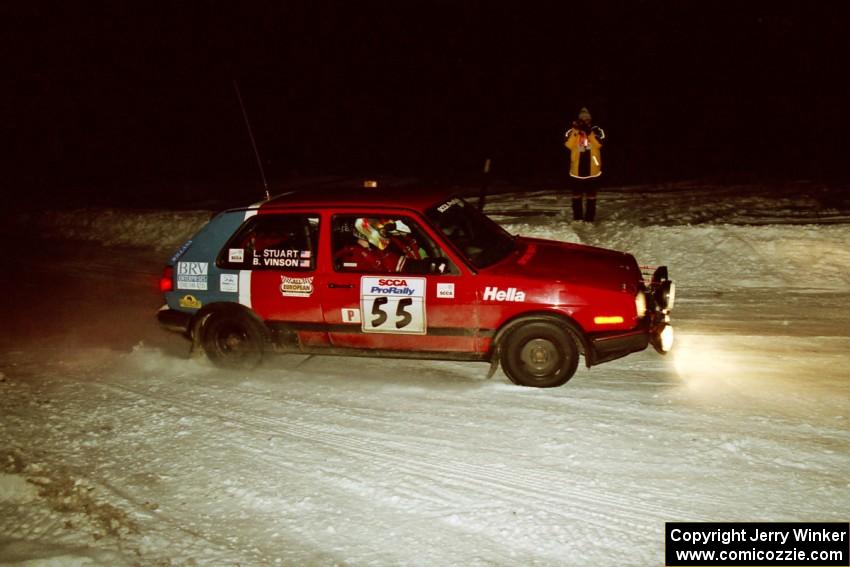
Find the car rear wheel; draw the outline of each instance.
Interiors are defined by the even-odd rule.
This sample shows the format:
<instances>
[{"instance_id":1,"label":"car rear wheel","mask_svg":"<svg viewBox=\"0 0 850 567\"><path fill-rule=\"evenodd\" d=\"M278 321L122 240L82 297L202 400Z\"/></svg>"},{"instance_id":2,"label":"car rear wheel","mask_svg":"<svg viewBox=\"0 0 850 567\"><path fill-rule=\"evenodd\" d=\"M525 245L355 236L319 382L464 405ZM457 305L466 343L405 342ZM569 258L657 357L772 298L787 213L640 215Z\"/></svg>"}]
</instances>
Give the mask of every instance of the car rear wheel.
<instances>
[{"instance_id":1,"label":"car rear wheel","mask_svg":"<svg viewBox=\"0 0 850 567\"><path fill-rule=\"evenodd\" d=\"M501 349L501 362L504 372L513 383L524 386L545 388L561 386L573 376L578 364L579 352L575 341L569 332L552 323L544 322L535 322L525 324L508 334Z\"/></svg>"},{"instance_id":2,"label":"car rear wheel","mask_svg":"<svg viewBox=\"0 0 850 567\"><path fill-rule=\"evenodd\" d=\"M261 325L245 313L237 312L215 312L210 314L202 325L200 340L203 350L212 363L223 368L233 368L246 369L253 368L259 365L263 358L266 342L266 334Z\"/></svg>"}]
</instances>

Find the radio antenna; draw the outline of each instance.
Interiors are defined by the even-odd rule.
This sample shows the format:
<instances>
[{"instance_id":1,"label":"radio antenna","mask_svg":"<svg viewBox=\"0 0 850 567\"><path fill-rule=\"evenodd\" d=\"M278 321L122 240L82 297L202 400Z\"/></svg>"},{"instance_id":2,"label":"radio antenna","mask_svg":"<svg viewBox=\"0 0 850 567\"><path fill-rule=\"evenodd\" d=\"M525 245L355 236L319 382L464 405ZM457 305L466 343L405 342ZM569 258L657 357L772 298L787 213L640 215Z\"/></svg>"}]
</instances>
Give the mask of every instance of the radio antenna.
<instances>
[{"instance_id":1,"label":"radio antenna","mask_svg":"<svg viewBox=\"0 0 850 567\"><path fill-rule=\"evenodd\" d=\"M243 101L239 87L236 79L233 79L233 84L241 110L248 132L249 136L256 159L265 192L267 201L270 197L269 189L262 163L255 139L246 110Z\"/></svg>"}]
</instances>

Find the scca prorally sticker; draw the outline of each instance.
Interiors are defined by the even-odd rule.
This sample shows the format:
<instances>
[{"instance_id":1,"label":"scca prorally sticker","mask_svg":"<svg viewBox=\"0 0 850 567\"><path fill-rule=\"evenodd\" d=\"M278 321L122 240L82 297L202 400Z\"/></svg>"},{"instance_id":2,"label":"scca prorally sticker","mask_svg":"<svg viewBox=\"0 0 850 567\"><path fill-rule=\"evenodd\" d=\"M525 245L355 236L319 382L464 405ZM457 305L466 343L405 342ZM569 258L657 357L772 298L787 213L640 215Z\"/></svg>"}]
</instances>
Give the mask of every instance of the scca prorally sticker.
<instances>
[{"instance_id":1,"label":"scca prorally sticker","mask_svg":"<svg viewBox=\"0 0 850 567\"><path fill-rule=\"evenodd\" d=\"M177 289L208 290L208 263L204 262L178 262L177 267Z\"/></svg>"},{"instance_id":2,"label":"scca prorally sticker","mask_svg":"<svg viewBox=\"0 0 850 567\"><path fill-rule=\"evenodd\" d=\"M220 274L220 291L225 292L238 292L238 274Z\"/></svg>"},{"instance_id":3,"label":"scca prorally sticker","mask_svg":"<svg viewBox=\"0 0 850 567\"><path fill-rule=\"evenodd\" d=\"M244 260L244 248L232 248L228 250L228 261L232 263L242 263Z\"/></svg>"},{"instance_id":4,"label":"scca prorally sticker","mask_svg":"<svg viewBox=\"0 0 850 567\"><path fill-rule=\"evenodd\" d=\"M361 313L360 309L354 308L341 308L341 318L343 323L361 323Z\"/></svg>"},{"instance_id":5,"label":"scca prorally sticker","mask_svg":"<svg viewBox=\"0 0 850 567\"><path fill-rule=\"evenodd\" d=\"M282 296L301 297L310 297L313 292L313 276L301 278L296 278L285 276L281 276L280 292Z\"/></svg>"},{"instance_id":6,"label":"scca prorally sticker","mask_svg":"<svg viewBox=\"0 0 850 567\"><path fill-rule=\"evenodd\" d=\"M363 276L361 280L361 291L362 331L368 333L419 334L426 334L426 303L425 299L426 279L419 277L404 277L400 276L376 277Z\"/></svg>"},{"instance_id":7,"label":"scca prorally sticker","mask_svg":"<svg viewBox=\"0 0 850 567\"><path fill-rule=\"evenodd\" d=\"M267 248L253 251L252 265L262 267L295 268L310 268L312 252L308 250L282 249L275 249Z\"/></svg>"},{"instance_id":8,"label":"scca prorally sticker","mask_svg":"<svg viewBox=\"0 0 850 567\"><path fill-rule=\"evenodd\" d=\"M450 299L455 297L455 283L437 283L436 294L438 298Z\"/></svg>"}]
</instances>

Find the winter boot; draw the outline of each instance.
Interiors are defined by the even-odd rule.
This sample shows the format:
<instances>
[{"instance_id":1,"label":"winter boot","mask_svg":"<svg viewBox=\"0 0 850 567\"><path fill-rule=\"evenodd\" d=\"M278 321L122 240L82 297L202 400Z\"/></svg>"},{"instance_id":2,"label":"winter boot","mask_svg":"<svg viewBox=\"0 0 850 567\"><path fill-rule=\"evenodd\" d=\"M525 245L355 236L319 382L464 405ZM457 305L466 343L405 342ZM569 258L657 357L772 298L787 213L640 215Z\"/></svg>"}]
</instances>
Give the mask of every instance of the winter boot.
<instances>
[{"instance_id":1,"label":"winter boot","mask_svg":"<svg viewBox=\"0 0 850 567\"><path fill-rule=\"evenodd\" d=\"M583 219L583 215L582 196L575 197L575 195L572 199L573 220L579 221Z\"/></svg>"},{"instance_id":2,"label":"winter boot","mask_svg":"<svg viewBox=\"0 0 850 567\"><path fill-rule=\"evenodd\" d=\"M596 208L596 198L588 198L587 200L586 209L584 215L584 220L589 222L593 222L595 218Z\"/></svg>"}]
</instances>

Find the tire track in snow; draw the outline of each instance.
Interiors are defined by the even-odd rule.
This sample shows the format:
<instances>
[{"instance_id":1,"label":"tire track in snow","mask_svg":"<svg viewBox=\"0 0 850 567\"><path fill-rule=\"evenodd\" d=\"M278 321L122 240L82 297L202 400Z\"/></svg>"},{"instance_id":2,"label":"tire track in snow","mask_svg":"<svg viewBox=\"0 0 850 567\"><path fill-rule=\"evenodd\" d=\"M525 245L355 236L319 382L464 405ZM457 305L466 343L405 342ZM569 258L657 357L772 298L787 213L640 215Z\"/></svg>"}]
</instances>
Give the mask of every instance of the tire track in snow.
<instances>
[{"instance_id":1,"label":"tire track in snow","mask_svg":"<svg viewBox=\"0 0 850 567\"><path fill-rule=\"evenodd\" d=\"M107 494L126 504L118 509L125 512L131 510L138 516L156 519L157 524L166 524L167 528L157 525L152 534L143 537L148 540L153 537L174 542L169 532L179 532L193 538L180 540L180 556L189 555L191 560L218 563L225 560L228 564L238 565L248 557L257 557L250 549L237 548L223 536L209 535L188 527L180 521L146 505L139 499L102 478L94 478L90 471L68 464L76 450L73 446L61 446L48 451L58 458L59 465L45 460L45 452L24 454L24 461L35 468L18 473L22 478L42 480L33 484L39 487L70 483L73 487L82 486L81 492L87 496L91 490L96 491L92 501L83 500L79 505L73 494L68 495L60 491L59 496L40 493L35 505L30 506L25 517L16 519L11 528L4 526L0 533L30 544L44 543L45 548L72 549L76 548L74 531L84 533L100 542L98 549L148 561L170 561L159 550L145 556L142 550L150 547L150 541L142 541L142 536L130 527L113 533L103 533L103 521L97 522L101 504L109 506L112 499L102 497ZM61 381L72 387L72 396L78 400L85 398L90 386L103 384L68 376ZM119 516L108 525L116 530L125 527ZM40 391L27 392L27 399ZM75 433L64 431L66 435Z\"/></svg>"},{"instance_id":2,"label":"tire track in snow","mask_svg":"<svg viewBox=\"0 0 850 567\"><path fill-rule=\"evenodd\" d=\"M415 451L413 443L387 443L384 435L370 431L366 440L347 432L331 431L319 425L297 423L260 416L247 416L227 409L211 412L211 407L169 397L157 396L122 385L97 383L103 387L119 389L172 406L179 405L200 416L215 416L266 436L283 434L312 443L320 443L340 453L357 458L368 457L368 463L382 462L392 463L395 470L415 477L438 478L449 487L462 487L464 494L479 493L486 497L493 494L510 495L509 500L521 507L537 502L535 507L569 518L578 518L609 531L614 523L619 531L630 533L644 526L654 517L661 523L675 514L667 507L660 506L625 494L609 495L590 488L565 486L563 477L537 469L533 478L509 471L493 469L492 467L453 460L445 463L437 463L430 459L434 455L426 451ZM689 512L687 516L695 521L710 519ZM380 443L383 449L374 449ZM268 453L267 445L261 451ZM486 491L481 490L482 485L487 487ZM600 508L610 510L601 513Z\"/></svg>"},{"instance_id":3,"label":"tire track in snow","mask_svg":"<svg viewBox=\"0 0 850 567\"><path fill-rule=\"evenodd\" d=\"M232 412L211 410L211 407L162 395L153 395L135 388L121 385L98 382L85 382L102 388L126 394L131 394L150 403L154 406L158 405L169 410L180 407L188 411L182 416L196 418L212 418L216 421L225 421L230 425L252 435L246 440L243 435L238 439L219 437L215 440L223 454L249 450L252 461L264 463L266 470L278 470L282 469L281 457L289 458L286 449L270 451L267 444L258 440L259 436L265 439L270 436L279 437L287 436L305 441L310 445L322 445L334 448L338 453L362 457L363 453L358 451L347 451L338 443L328 443L320 439L320 436L308 434L296 434L290 431L282 432L276 420L259 418L254 420L246 420ZM476 560L472 564L501 565L518 564L517 559L511 556L511 550L500 541L496 540L489 543L496 544L498 549L483 548L476 546L475 552ZM405 510L396 510L391 519L372 517L370 521L383 523L387 531L399 524L419 527L412 529L412 533L421 534L427 531L427 527L435 518L421 516L423 515L399 517ZM334 477L329 488L322 489L323 494L333 491L343 496L350 495L350 488L339 480L345 478L326 466L321 472ZM322 548L324 535L321 531L314 534L299 532L297 538L300 543L305 538L318 549ZM183 531L217 545L229 545L221 543L220 538L203 534L196 529ZM462 545L445 557L445 562L449 563L464 549ZM390 553L390 560L380 556L375 559L380 565L386 562L395 563L399 560ZM181 526L180 521L157 512L157 517L168 519L172 525ZM316 477L316 483L328 483L327 479ZM124 495L125 499L132 502L137 501L128 495ZM372 451L372 455L380 456L384 453ZM179 419L179 414L172 414L171 419ZM303 474L303 471L296 471L296 467L288 467L289 469ZM265 500L265 496L256 496L261 500ZM216 407L222 403L216 400ZM276 427L266 427L270 423ZM448 501L444 499L440 502L444 504ZM263 507L260 512L268 511ZM516 548L516 542L511 543ZM529 554L535 550L529 549ZM522 564L529 564L523 560Z\"/></svg>"},{"instance_id":4,"label":"tire track in snow","mask_svg":"<svg viewBox=\"0 0 850 567\"><path fill-rule=\"evenodd\" d=\"M268 419L246 419L204 408L195 404L163 397L146 395L130 388L116 387L121 390L138 393L150 400L157 400L165 406L186 408L198 416L223 418L244 431L260 433L263 438L271 434L278 437L287 436L305 441L310 445L320 444L334 449L336 453L354 457L372 467L391 469L393 477L421 478L403 483L407 487L418 487L413 493L417 501L429 501L438 505L439 509L425 514L420 513L411 515L407 510L392 506L392 495L381 497L381 503L404 515L399 522L395 516L392 521L411 526L422 525L413 532L418 533L428 529L430 522L439 521L455 534L461 529L464 533L483 535L490 538L490 546L496 545L505 552L476 548L477 559L488 565L518 564L517 559L510 554L521 546L529 556L541 556L540 542L512 541L508 550L501 537L487 526L481 529L464 525L458 518L457 503L478 493L486 498L471 498L475 501L492 500L492 491L481 491L481 483L447 467L433 467L421 459L412 463L402 454L389 458L396 453L390 449L383 451L350 449L349 439L340 434L327 435L305 426L286 426L282 432L279 421ZM496 486L496 494L517 493L515 497L498 499L509 504L515 509L526 509L525 516L539 515L542 510L553 516L571 520L580 519L582 524L556 525L560 531L569 535L568 541L603 542L614 530L626 538L643 526L637 518L621 527L612 527L612 517L589 509L581 510L578 516L549 510L550 499L541 499L537 492L511 490L504 484L488 482L486 486ZM244 439L237 440L221 438L220 447L233 446L235 451L250 448L252 460L266 463L269 469L280 469L280 458L289 456L281 450L271 453L265 443L254 444ZM353 490L363 498L362 481L358 476L348 477L331 468L324 468L322 472L333 479L323 493L331 491L350 496L352 483L360 482ZM433 485L436 481L441 482L443 498L425 496L419 487ZM382 485L381 490L404 494L399 488ZM544 560L545 565L560 563L562 557L558 555L558 561ZM328 478L317 478L315 482L328 484ZM386 524L387 520L374 517L370 521L380 521ZM534 564L538 562L522 560L521 564ZM570 504L567 509L575 509L576 505ZM557 552L551 549L546 556ZM451 542L456 546L456 536ZM462 546L453 553L460 553ZM447 557L456 557L450 553Z\"/></svg>"},{"instance_id":5,"label":"tire track in snow","mask_svg":"<svg viewBox=\"0 0 850 567\"><path fill-rule=\"evenodd\" d=\"M588 398L558 397L548 399L546 404L552 404L559 412L565 407L587 410L588 403L592 405L590 412L595 416L609 415L612 422L617 421L619 426L634 431L635 427L644 428L647 420L632 419L633 423L623 423L622 406L604 397L594 396ZM416 438L416 443L405 442L411 438L391 432L379 432L370 430L369 435L381 436L388 446L394 444L402 451L410 452L419 447L418 456L422 459L434 458L434 451L443 453L448 445L453 450L468 450L468 445L460 443L453 439ZM335 419L339 418L340 412L345 413L348 418L359 422L365 419L373 423L391 427L398 421L392 416L382 420L376 417L379 412L369 407L353 407L330 403L322 398L321 411L332 412ZM620 505L625 500L635 502L638 508L645 507L647 500L656 501L669 497L669 492L642 485L638 487L644 498L632 498L627 495L615 496L608 500ZM682 417L673 415L666 407L661 406L648 409L644 407L641 411L641 415L650 415L667 431L672 416L677 418L676 425L688 425L677 423ZM699 499L701 503L721 506L729 502L725 499L712 495L701 495ZM315 411L317 404L288 397L285 402ZM561 475L554 473L550 475L553 484L542 482L542 488L552 491L552 486L558 486L564 482ZM421 424L411 422L430 415L416 413L412 415L407 414L406 428ZM240 395L246 395L261 400L269 400L258 392L239 389ZM689 419L699 419L707 423L712 421L712 417L694 414ZM698 516L690 511L679 516L689 518L701 517L710 522L709 516ZM671 516L669 507L654 506L656 510L666 514L668 520ZM695 448L691 451L697 456L702 454L703 449ZM539 411L547 415L551 409L548 405ZM493 468L488 465L469 465L488 469ZM608 382L622 385L622 380ZM594 394L598 389L594 388L589 391ZM425 428L428 424L422 421L421 425Z\"/></svg>"}]
</instances>

